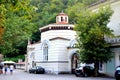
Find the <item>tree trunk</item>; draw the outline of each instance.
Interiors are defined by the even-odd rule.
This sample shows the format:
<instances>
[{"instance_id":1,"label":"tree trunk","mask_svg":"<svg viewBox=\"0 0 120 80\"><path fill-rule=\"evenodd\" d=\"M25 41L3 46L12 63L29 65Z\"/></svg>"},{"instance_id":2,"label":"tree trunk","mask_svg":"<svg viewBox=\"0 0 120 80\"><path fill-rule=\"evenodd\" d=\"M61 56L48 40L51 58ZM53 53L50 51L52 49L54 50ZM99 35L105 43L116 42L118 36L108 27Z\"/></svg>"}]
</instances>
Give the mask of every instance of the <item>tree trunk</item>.
<instances>
[{"instance_id":1,"label":"tree trunk","mask_svg":"<svg viewBox=\"0 0 120 80\"><path fill-rule=\"evenodd\" d=\"M99 73L98 69L99 71L99 62L95 62L94 65L95 71L95 75L94 73L95 77L97 77Z\"/></svg>"}]
</instances>

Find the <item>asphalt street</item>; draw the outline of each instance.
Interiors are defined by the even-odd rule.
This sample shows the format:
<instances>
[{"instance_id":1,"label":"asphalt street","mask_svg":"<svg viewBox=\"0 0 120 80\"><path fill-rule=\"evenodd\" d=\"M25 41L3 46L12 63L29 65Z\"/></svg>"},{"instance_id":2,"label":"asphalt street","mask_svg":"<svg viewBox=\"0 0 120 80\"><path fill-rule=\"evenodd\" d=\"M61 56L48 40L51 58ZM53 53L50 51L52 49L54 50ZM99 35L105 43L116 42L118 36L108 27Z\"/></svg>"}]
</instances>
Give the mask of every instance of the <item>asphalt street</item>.
<instances>
[{"instance_id":1,"label":"asphalt street","mask_svg":"<svg viewBox=\"0 0 120 80\"><path fill-rule=\"evenodd\" d=\"M14 71L13 75L10 75L10 72L7 72L6 76L5 74L0 75L0 80L116 80L113 78L109 78L95 77L76 77L75 75L71 74L63 74L57 75L53 74L55 75L51 74L31 74L27 72L26 72L23 70L14 70Z\"/></svg>"}]
</instances>

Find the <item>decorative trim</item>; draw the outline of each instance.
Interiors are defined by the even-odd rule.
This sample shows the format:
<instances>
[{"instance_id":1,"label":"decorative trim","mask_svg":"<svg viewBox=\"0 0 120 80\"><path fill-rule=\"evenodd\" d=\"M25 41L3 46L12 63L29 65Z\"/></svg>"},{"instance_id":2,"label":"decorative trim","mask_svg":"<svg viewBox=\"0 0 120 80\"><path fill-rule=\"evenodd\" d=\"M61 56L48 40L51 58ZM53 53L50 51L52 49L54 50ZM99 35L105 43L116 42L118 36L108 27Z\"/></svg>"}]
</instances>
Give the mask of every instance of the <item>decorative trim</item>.
<instances>
[{"instance_id":1,"label":"decorative trim","mask_svg":"<svg viewBox=\"0 0 120 80\"><path fill-rule=\"evenodd\" d=\"M116 44L118 43L114 44L113 44L109 47L112 48L120 47L120 43Z\"/></svg>"},{"instance_id":2,"label":"decorative trim","mask_svg":"<svg viewBox=\"0 0 120 80\"><path fill-rule=\"evenodd\" d=\"M70 39L60 37L57 37L50 39L50 41L58 39L67 40L69 41Z\"/></svg>"},{"instance_id":3,"label":"decorative trim","mask_svg":"<svg viewBox=\"0 0 120 80\"><path fill-rule=\"evenodd\" d=\"M67 49L74 49L78 47L69 47L71 46L67 47Z\"/></svg>"},{"instance_id":4,"label":"decorative trim","mask_svg":"<svg viewBox=\"0 0 120 80\"><path fill-rule=\"evenodd\" d=\"M39 62L35 62L38 63L68 63L68 61L37 61Z\"/></svg>"},{"instance_id":5,"label":"decorative trim","mask_svg":"<svg viewBox=\"0 0 120 80\"><path fill-rule=\"evenodd\" d=\"M44 32L50 30L73 30L73 27L67 26L51 26L44 28L39 31Z\"/></svg>"},{"instance_id":6,"label":"decorative trim","mask_svg":"<svg viewBox=\"0 0 120 80\"><path fill-rule=\"evenodd\" d=\"M33 45L41 43L41 41L40 41L33 43L27 45Z\"/></svg>"}]
</instances>

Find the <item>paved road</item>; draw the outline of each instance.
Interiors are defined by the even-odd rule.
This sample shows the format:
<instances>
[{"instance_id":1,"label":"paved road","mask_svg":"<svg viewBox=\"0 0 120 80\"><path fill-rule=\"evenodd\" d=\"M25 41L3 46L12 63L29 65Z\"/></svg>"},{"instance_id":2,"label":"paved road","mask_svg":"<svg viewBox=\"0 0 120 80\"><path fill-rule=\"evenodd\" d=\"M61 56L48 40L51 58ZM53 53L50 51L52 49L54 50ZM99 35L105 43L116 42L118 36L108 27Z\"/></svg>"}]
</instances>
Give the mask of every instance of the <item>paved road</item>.
<instances>
[{"instance_id":1,"label":"paved road","mask_svg":"<svg viewBox=\"0 0 120 80\"><path fill-rule=\"evenodd\" d=\"M60 75L44 74L32 74L25 72L22 70L15 70L13 74L14 75L10 75L9 71L6 75L4 74L0 75L0 80L116 80L113 78L104 78L96 77L98 78L90 77L85 77L87 78L81 77L76 77L75 75L69 74L65 74L63 75L64 74Z\"/></svg>"}]
</instances>

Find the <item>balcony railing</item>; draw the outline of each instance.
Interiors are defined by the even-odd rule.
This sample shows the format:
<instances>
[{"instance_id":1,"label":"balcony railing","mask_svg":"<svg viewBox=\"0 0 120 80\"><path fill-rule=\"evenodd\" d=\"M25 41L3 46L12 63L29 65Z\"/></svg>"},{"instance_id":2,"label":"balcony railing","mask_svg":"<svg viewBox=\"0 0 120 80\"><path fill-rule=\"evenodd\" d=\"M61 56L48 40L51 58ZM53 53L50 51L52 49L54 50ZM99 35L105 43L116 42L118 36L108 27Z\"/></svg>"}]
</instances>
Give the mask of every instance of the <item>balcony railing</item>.
<instances>
[{"instance_id":1,"label":"balcony railing","mask_svg":"<svg viewBox=\"0 0 120 80\"><path fill-rule=\"evenodd\" d=\"M115 37L117 38L105 38L105 39L107 42L112 44L111 47L117 47L115 46L119 47L118 46L120 47L120 37Z\"/></svg>"}]
</instances>

